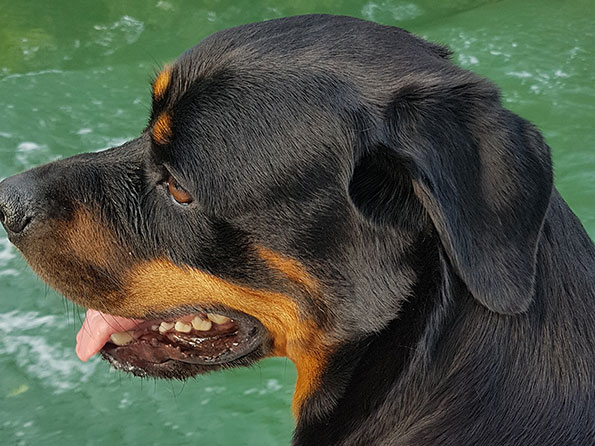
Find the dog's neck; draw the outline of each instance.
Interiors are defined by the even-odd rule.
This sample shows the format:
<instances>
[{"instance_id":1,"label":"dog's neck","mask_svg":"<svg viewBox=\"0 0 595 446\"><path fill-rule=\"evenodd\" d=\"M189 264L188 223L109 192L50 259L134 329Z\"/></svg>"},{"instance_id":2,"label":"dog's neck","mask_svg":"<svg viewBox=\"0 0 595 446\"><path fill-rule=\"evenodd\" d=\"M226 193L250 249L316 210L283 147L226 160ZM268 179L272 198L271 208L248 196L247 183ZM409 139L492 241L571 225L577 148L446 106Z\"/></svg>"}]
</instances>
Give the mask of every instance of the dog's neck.
<instances>
[{"instance_id":1,"label":"dog's neck","mask_svg":"<svg viewBox=\"0 0 595 446\"><path fill-rule=\"evenodd\" d=\"M472 296L441 254L439 247L414 269L418 272L412 294L398 316L380 333L346 345L333 356L318 392L306 402L296 428L293 445L367 445L373 437L376 444L420 445L425 444L512 444L506 439L533 438L532 444L558 444L557 433L563 436L575 429L581 439L588 438L581 432L591 432L595 408L588 399L593 386L592 376L584 372L595 367L591 344L576 339L594 339L592 311L595 250L588 236L557 194L552 200L538 252L535 298L530 312L514 316L497 314L484 307ZM583 410L578 416L573 410L560 411L567 402L582 404ZM574 255L583 261L578 265L569 261ZM544 430L539 419L548 419L548 429ZM566 309L571 305L585 310L570 312ZM495 440L503 431L503 425L508 436ZM559 388L559 395L546 392ZM587 444L589 440L577 440L577 444ZM555 346L543 345L554 340Z\"/></svg>"},{"instance_id":2,"label":"dog's neck","mask_svg":"<svg viewBox=\"0 0 595 446\"><path fill-rule=\"evenodd\" d=\"M428 239L426 243L419 244L419 252L413 256L413 267L417 274L411 295L403 304L398 314L381 332L372 334L354 342L347 343L337 350L331 358L317 390L304 404L298 418L294 439L295 445L318 444L339 444L349 437L350 427L363 423L381 406L386 406L386 398L398 388L406 386L404 382L425 359L438 337L436 327L443 324L447 313L443 310L448 296L444 295L445 280L449 280L438 248L434 240ZM426 329L429 323L432 327L431 331Z\"/></svg>"}]
</instances>

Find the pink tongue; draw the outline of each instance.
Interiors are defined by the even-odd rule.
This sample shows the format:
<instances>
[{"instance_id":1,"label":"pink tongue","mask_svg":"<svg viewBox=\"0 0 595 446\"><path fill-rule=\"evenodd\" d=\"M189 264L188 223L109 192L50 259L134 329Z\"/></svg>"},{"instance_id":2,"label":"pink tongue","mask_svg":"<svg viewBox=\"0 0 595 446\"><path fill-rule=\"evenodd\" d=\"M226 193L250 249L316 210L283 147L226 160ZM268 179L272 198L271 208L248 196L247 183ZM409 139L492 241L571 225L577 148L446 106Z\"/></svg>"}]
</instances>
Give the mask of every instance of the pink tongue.
<instances>
[{"instance_id":1,"label":"pink tongue","mask_svg":"<svg viewBox=\"0 0 595 446\"><path fill-rule=\"evenodd\" d=\"M121 317L105 314L95 310L88 310L82 326L76 337L77 342L76 353L80 360L85 362L101 350L112 334L129 330L137 326L143 320L128 319Z\"/></svg>"}]
</instances>

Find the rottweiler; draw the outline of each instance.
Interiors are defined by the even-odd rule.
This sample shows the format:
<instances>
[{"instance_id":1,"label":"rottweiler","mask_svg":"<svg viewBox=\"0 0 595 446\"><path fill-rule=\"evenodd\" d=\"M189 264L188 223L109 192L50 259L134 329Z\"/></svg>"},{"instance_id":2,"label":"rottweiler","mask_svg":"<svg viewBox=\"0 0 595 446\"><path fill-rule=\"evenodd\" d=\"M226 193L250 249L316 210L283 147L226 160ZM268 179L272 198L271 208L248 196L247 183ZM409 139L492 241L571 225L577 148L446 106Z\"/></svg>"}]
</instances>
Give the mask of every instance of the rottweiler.
<instances>
[{"instance_id":1,"label":"rottweiler","mask_svg":"<svg viewBox=\"0 0 595 446\"><path fill-rule=\"evenodd\" d=\"M251 24L216 32L163 68L152 83L152 107L148 124L139 138L102 152L82 154L47 164L4 180L0 185L0 217L9 237L34 269L53 288L89 310L76 349L83 361L98 352L115 367L136 375L180 379L228 367L246 366L268 356L286 357L295 363L298 375L292 407L296 418L294 445L595 445L595 245L553 186L550 150L535 126L502 107L498 89L488 81L451 63L449 49L423 40L403 30L348 17L309 15Z\"/></svg>"}]
</instances>

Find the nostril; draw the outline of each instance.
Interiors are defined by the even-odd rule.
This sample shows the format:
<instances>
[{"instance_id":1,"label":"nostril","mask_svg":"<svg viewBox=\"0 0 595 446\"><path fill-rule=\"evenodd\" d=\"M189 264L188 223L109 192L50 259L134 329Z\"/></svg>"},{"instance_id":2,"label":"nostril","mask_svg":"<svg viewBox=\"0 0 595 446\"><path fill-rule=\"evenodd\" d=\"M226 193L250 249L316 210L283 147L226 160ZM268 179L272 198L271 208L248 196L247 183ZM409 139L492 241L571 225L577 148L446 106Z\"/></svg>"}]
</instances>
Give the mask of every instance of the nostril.
<instances>
[{"instance_id":1,"label":"nostril","mask_svg":"<svg viewBox=\"0 0 595 446\"><path fill-rule=\"evenodd\" d=\"M0 210L0 222L8 233L19 234L23 232L27 228L34 218L30 215L24 215L19 212L12 213L8 213Z\"/></svg>"},{"instance_id":2,"label":"nostril","mask_svg":"<svg viewBox=\"0 0 595 446\"><path fill-rule=\"evenodd\" d=\"M30 211L30 206L29 206L21 201L13 200L6 200L4 203L0 202L0 223L9 234L19 234L23 232L32 221L34 218Z\"/></svg>"},{"instance_id":3,"label":"nostril","mask_svg":"<svg viewBox=\"0 0 595 446\"><path fill-rule=\"evenodd\" d=\"M39 208L41 210L38 184L32 177L30 171L7 178L0 182L0 223L4 226L9 237L14 236L22 236L22 234L40 215Z\"/></svg>"},{"instance_id":4,"label":"nostril","mask_svg":"<svg viewBox=\"0 0 595 446\"><path fill-rule=\"evenodd\" d=\"M25 216L21 221L16 223L11 229L12 232L16 233L20 233L24 231L27 226L28 226L32 219L32 217L30 216Z\"/></svg>"}]
</instances>

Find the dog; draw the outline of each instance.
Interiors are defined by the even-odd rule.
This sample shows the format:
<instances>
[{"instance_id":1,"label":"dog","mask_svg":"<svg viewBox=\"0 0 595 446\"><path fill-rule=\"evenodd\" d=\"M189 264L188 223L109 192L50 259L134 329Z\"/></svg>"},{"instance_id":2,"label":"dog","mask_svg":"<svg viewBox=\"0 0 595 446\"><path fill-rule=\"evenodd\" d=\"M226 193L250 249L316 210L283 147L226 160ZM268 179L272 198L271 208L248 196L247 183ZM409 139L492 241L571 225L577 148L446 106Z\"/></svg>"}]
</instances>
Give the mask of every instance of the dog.
<instances>
[{"instance_id":1,"label":"dog","mask_svg":"<svg viewBox=\"0 0 595 446\"><path fill-rule=\"evenodd\" d=\"M116 368L141 376L182 379L224 368L246 366L268 356L289 357L295 364L298 375L292 406L296 421L293 445L595 445L595 249L588 235L553 186L550 150L535 126L502 107L498 89L488 81L451 63L449 49L425 41L403 30L348 17L308 15L246 25L217 32L163 68L152 83L152 107L148 125L137 139L105 151L72 156L11 177L0 183L0 217L9 237L32 267L50 286L89 310L78 339L77 353L83 361L98 352Z\"/></svg>"}]
</instances>

